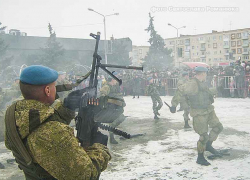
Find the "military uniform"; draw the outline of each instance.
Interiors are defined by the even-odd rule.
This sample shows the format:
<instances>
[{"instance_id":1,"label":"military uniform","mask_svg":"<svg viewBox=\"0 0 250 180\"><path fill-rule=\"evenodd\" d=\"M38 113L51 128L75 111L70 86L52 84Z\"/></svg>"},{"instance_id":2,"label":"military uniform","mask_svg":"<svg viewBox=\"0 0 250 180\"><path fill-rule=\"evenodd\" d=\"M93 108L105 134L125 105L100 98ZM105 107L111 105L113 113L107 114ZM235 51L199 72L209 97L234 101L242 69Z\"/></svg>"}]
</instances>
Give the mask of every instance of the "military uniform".
<instances>
[{"instance_id":1,"label":"military uniform","mask_svg":"<svg viewBox=\"0 0 250 180\"><path fill-rule=\"evenodd\" d=\"M199 141L197 143L197 147L198 155L197 164L200 159L206 161L206 163L201 165L208 165L211 164L202 158L204 158L203 154L205 150L207 150L213 153L218 153L211 147L212 142L216 140L219 134L223 129L223 127L215 113L214 108L212 104L214 101L213 97L213 93L209 90L205 82L200 82L197 78L193 78L188 82L179 87L179 91L176 92L181 94L187 96L188 101L187 101L190 107L190 116L193 117L193 127L196 133L200 135ZM208 126L212 129L208 135ZM203 71L203 68L200 69Z\"/></svg>"},{"instance_id":2,"label":"military uniform","mask_svg":"<svg viewBox=\"0 0 250 180\"><path fill-rule=\"evenodd\" d=\"M5 119L6 129L5 144L7 148L11 150L20 168L24 173L27 180L48 180L63 179L67 180L84 179L98 179L100 172L106 169L107 164L111 157L106 146L97 143L85 148L80 147L78 139L74 135L74 129L68 126L68 125L75 115L74 111L67 108L59 101L51 105L45 104L36 100L28 100L24 99L16 102L7 109ZM48 84L55 81L57 78L57 73L48 68L39 66L31 66L24 69L21 75L21 81L30 84ZM30 74L35 74L31 81L29 78ZM45 77L36 74L39 70ZM10 124L14 121L14 125Z\"/></svg>"},{"instance_id":3,"label":"military uniform","mask_svg":"<svg viewBox=\"0 0 250 180\"><path fill-rule=\"evenodd\" d=\"M119 85L111 85L108 83L106 83L100 90L100 96L107 96L115 99L109 99L108 102L110 103L114 103L119 106L122 108L122 113L123 111L123 107L127 106L126 105L124 101L121 103L123 104L119 104L115 103L120 101L116 101L116 99L121 99L123 100L122 93L121 94ZM126 118L123 113L120 116L111 123L110 124L111 127L115 128L119 126ZM114 134L110 132L110 143L115 144L119 143L115 140L114 135ZM120 114L120 111L119 112Z\"/></svg>"},{"instance_id":4,"label":"military uniform","mask_svg":"<svg viewBox=\"0 0 250 180\"><path fill-rule=\"evenodd\" d=\"M67 98L67 95L71 92L69 91L64 91L60 92L57 92L58 95L60 100L63 101L66 96ZM56 85L57 85L72 84L70 82L65 79L62 80L58 81L60 80L56 81Z\"/></svg>"},{"instance_id":5,"label":"military uniform","mask_svg":"<svg viewBox=\"0 0 250 180\"><path fill-rule=\"evenodd\" d=\"M174 97L173 97L171 102L172 106L177 107L180 102L180 106L183 108L184 112L183 116L184 118L185 123L184 128L190 128L190 127L188 123L189 119L190 121L189 114L189 110L190 110L189 106L187 102L186 96L184 96L179 93L175 93ZM179 87L183 85L187 82L188 82L188 80L182 77L178 79L177 87L177 91L179 91Z\"/></svg>"},{"instance_id":6,"label":"military uniform","mask_svg":"<svg viewBox=\"0 0 250 180\"><path fill-rule=\"evenodd\" d=\"M161 114L158 113L158 112L161 108L163 105L162 101L160 97L160 95L156 87L153 83L152 83L148 85L146 90L146 94L151 96L152 101L153 103L153 107L152 107L154 115L155 115L154 119L160 119L156 116Z\"/></svg>"}]
</instances>

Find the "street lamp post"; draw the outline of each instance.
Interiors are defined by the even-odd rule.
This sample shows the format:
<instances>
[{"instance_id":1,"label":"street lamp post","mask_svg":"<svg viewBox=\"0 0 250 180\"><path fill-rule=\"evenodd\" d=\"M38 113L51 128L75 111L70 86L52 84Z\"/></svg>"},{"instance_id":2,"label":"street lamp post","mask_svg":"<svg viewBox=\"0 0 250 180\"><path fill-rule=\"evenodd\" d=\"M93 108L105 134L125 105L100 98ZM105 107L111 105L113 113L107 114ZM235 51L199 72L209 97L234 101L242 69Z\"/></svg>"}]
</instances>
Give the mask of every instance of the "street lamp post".
<instances>
[{"instance_id":1,"label":"street lamp post","mask_svg":"<svg viewBox=\"0 0 250 180\"><path fill-rule=\"evenodd\" d=\"M106 17L109 16L115 15L119 15L119 13L115 13L107 15L104 15L90 8L87 9L90 11L92 11L102 16L103 17L104 27L104 39L105 37L104 46L105 60L106 65L107 63L107 50L106 47L107 49L106 40Z\"/></svg>"},{"instance_id":2,"label":"street lamp post","mask_svg":"<svg viewBox=\"0 0 250 180\"><path fill-rule=\"evenodd\" d=\"M177 33L177 37L175 45L175 61L177 61L178 57L178 51L177 53L178 45L177 42L178 44L178 40L179 34L178 33L179 29L184 28L186 28L186 26L183 26L178 28L169 23L168 22L168 26L170 26L176 29ZM179 66L180 68L180 63L178 59Z\"/></svg>"}]
</instances>

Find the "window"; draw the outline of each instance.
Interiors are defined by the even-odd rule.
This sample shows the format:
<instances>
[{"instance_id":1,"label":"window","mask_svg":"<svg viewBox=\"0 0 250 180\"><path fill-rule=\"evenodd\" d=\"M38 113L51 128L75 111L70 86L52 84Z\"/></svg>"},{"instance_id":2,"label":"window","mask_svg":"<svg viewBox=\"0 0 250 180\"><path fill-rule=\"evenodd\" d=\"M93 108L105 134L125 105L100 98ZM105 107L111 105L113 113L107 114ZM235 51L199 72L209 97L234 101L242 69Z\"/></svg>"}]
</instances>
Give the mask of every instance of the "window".
<instances>
[{"instance_id":1,"label":"window","mask_svg":"<svg viewBox=\"0 0 250 180\"><path fill-rule=\"evenodd\" d=\"M219 37L220 41L222 38L221 34Z\"/></svg>"},{"instance_id":2,"label":"window","mask_svg":"<svg viewBox=\"0 0 250 180\"><path fill-rule=\"evenodd\" d=\"M200 40L203 40L203 37L200 37Z\"/></svg>"},{"instance_id":3,"label":"window","mask_svg":"<svg viewBox=\"0 0 250 180\"><path fill-rule=\"evenodd\" d=\"M205 55L205 54L204 50L201 55Z\"/></svg>"},{"instance_id":4,"label":"window","mask_svg":"<svg viewBox=\"0 0 250 180\"><path fill-rule=\"evenodd\" d=\"M216 40L216 36L213 36L213 40Z\"/></svg>"},{"instance_id":5,"label":"window","mask_svg":"<svg viewBox=\"0 0 250 180\"><path fill-rule=\"evenodd\" d=\"M235 41L231 41L231 47L235 47L236 46L236 42Z\"/></svg>"},{"instance_id":6,"label":"window","mask_svg":"<svg viewBox=\"0 0 250 180\"><path fill-rule=\"evenodd\" d=\"M238 39L241 38L241 33L237 33L237 37Z\"/></svg>"},{"instance_id":7,"label":"window","mask_svg":"<svg viewBox=\"0 0 250 180\"><path fill-rule=\"evenodd\" d=\"M208 48L210 48L210 44L208 44Z\"/></svg>"},{"instance_id":8,"label":"window","mask_svg":"<svg viewBox=\"0 0 250 180\"><path fill-rule=\"evenodd\" d=\"M213 43L213 48L217 48L217 43Z\"/></svg>"},{"instance_id":9,"label":"window","mask_svg":"<svg viewBox=\"0 0 250 180\"><path fill-rule=\"evenodd\" d=\"M229 42L228 41L224 41L224 46L230 45L229 44Z\"/></svg>"},{"instance_id":10,"label":"window","mask_svg":"<svg viewBox=\"0 0 250 180\"><path fill-rule=\"evenodd\" d=\"M236 49L232 49L232 53L235 54L236 54Z\"/></svg>"},{"instance_id":11,"label":"window","mask_svg":"<svg viewBox=\"0 0 250 180\"><path fill-rule=\"evenodd\" d=\"M202 62L206 62L206 58L205 60L203 57Z\"/></svg>"},{"instance_id":12,"label":"window","mask_svg":"<svg viewBox=\"0 0 250 180\"><path fill-rule=\"evenodd\" d=\"M231 34L231 39L235 39L235 34Z\"/></svg>"},{"instance_id":13,"label":"window","mask_svg":"<svg viewBox=\"0 0 250 180\"><path fill-rule=\"evenodd\" d=\"M244 47L243 52L248 52L248 50L249 49L245 48Z\"/></svg>"},{"instance_id":14,"label":"window","mask_svg":"<svg viewBox=\"0 0 250 180\"><path fill-rule=\"evenodd\" d=\"M217 51L214 51L215 56L217 53Z\"/></svg>"},{"instance_id":15,"label":"window","mask_svg":"<svg viewBox=\"0 0 250 180\"><path fill-rule=\"evenodd\" d=\"M243 40L243 44L241 45L245 46L248 46L248 40Z\"/></svg>"},{"instance_id":16,"label":"window","mask_svg":"<svg viewBox=\"0 0 250 180\"><path fill-rule=\"evenodd\" d=\"M214 58L214 61L217 61L217 58Z\"/></svg>"},{"instance_id":17,"label":"window","mask_svg":"<svg viewBox=\"0 0 250 180\"><path fill-rule=\"evenodd\" d=\"M192 46L192 49L195 49L195 46Z\"/></svg>"},{"instance_id":18,"label":"window","mask_svg":"<svg viewBox=\"0 0 250 180\"><path fill-rule=\"evenodd\" d=\"M244 37L248 37L248 32L243 32L242 35Z\"/></svg>"},{"instance_id":19,"label":"window","mask_svg":"<svg viewBox=\"0 0 250 180\"><path fill-rule=\"evenodd\" d=\"M226 51L225 49L225 53L229 53L229 52L228 48Z\"/></svg>"},{"instance_id":20,"label":"window","mask_svg":"<svg viewBox=\"0 0 250 180\"><path fill-rule=\"evenodd\" d=\"M205 48L205 43L202 43L201 46L201 48Z\"/></svg>"},{"instance_id":21,"label":"window","mask_svg":"<svg viewBox=\"0 0 250 180\"><path fill-rule=\"evenodd\" d=\"M237 46L241 46L241 40L238 40L237 42Z\"/></svg>"},{"instance_id":22,"label":"window","mask_svg":"<svg viewBox=\"0 0 250 180\"><path fill-rule=\"evenodd\" d=\"M242 53L242 49L240 48L237 49L237 54L241 54Z\"/></svg>"},{"instance_id":23,"label":"window","mask_svg":"<svg viewBox=\"0 0 250 180\"><path fill-rule=\"evenodd\" d=\"M220 53L221 55L221 51L220 49Z\"/></svg>"},{"instance_id":24,"label":"window","mask_svg":"<svg viewBox=\"0 0 250 180\"><path fill-rule=\"evenodd\" d=\"M223 35L223 39L228 40L229 39L229 35L225 34Z\"/></svg>"},{"instance_id":25,"label":"window","mask_svg":"<svg viewBox=\"0 0 250 180\"><path fill-rule=\"evenodd\" d=\"M225 56L227 61L228 59L229 61L229 56Z\"/></svg>"},{"instance_id":26,"label":"window","mask_svg":"<svg viewBox=\"0 0 250 180\"><path fill-rule=\"evenodd\" d=\"M249 56L243 56L243 57L244 60L248 60L249 58Z\"/></svg>"}]
</instances>

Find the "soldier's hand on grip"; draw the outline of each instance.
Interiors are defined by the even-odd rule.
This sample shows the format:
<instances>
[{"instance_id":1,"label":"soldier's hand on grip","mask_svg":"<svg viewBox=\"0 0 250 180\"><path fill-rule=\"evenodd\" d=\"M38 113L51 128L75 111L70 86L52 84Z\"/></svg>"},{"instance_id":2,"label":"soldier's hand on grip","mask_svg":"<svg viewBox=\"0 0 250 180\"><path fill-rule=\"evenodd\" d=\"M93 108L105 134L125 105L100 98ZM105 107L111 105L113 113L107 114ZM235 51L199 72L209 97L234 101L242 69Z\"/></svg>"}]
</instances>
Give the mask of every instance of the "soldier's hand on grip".
<instances>
[{"instance_id":1,"label":"soldier's hand on grip","mask_svg":"<svg viewBox=\"0 0 250 180\"><path fill-rule=\"evenodd\" d=\"M80 101L83 91L83 89L79 90L73 91L64 99L63 105L68 108L74 111L75 110L78 108L79 108Z\"/></svg>"},{"instance_id":2,"label":"soldier's hand on grip","mask_svg":"<svg viewBox=\"0 0 250 180\"><path fill-rule=\"evenodd\" d=\"M99 131L94 131L93 133L92 131L91 140L91 145L93 145L95 143L99 143L104 145L107 146L108 138L108 136L103 134Z\"/></svg>"},{"instance_id":3,"label":"soldier's hand on grip","mask_svg":"<svg viewBox=\"0 0 250 180\"><path fill-rule=\"evenodd\" d=\"M176 113L176 107L172 106L169 108L171 113Z\"/></svg>"}]
</instances>

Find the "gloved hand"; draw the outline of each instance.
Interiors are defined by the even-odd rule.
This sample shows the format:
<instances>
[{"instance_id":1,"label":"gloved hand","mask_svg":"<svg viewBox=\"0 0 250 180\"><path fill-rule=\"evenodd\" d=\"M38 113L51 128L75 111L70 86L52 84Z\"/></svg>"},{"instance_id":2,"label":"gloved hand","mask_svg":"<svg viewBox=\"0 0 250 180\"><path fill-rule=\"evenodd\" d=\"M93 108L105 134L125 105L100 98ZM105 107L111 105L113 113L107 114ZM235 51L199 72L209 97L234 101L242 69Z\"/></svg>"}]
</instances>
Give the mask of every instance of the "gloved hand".
<instances>
[{"instance_id":1,"label":"gloved hand","mask_svg":"<svg viewBox=\"0 0 250 180\"><path fill-rule=\"evenodd\" d=\"M172 106L169 108L171 113L176 113L176 107Z\"/></svg>"},{"instance_id":2,"label":"gloved hand","mask_svg":"<svg viewBox=\"0 0 250 180\"><path fill-rule=\"evenodd\" d=\"M81 96L82 96L83 90L75 90L77 91L73 91L70 93L69 94L64 100L63 105L68 108L74 111L75 110L78 108L79 108Z\"/></svg>"},{"instance_id":3,"label":"gloved hand","mask_svg":"<svg viewBox=\"0 0 250 180\"><path fill-rule=\"evenodd\" d=\"M99 131L94 131L93 133L92 131L91 138L91 145L93 145L95 143L99 143L104 145L107 146L108 138L108 136L103 134Z\"/></svg>"}]
</instances>

